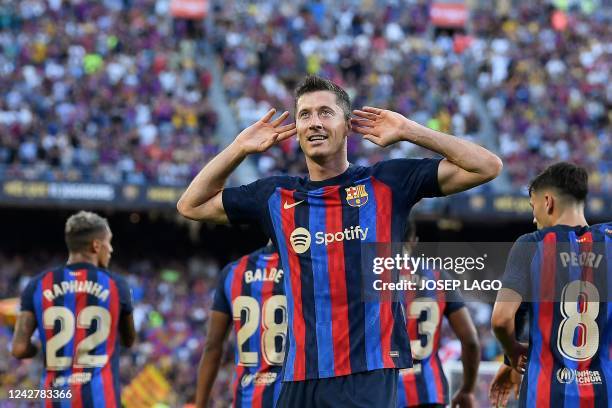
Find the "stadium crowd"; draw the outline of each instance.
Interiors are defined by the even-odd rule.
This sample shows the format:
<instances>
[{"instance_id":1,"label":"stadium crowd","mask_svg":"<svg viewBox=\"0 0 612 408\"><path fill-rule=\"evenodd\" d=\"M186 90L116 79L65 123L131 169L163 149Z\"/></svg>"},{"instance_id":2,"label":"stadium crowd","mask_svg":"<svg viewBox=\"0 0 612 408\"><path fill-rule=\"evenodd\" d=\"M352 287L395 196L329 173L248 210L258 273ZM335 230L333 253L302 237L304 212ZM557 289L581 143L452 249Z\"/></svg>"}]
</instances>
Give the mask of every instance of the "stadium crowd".
<instances>
[{"instance_id":1,"label":"stadium crowd","mask_svg":"<svg viewBox=\"0 0 612 408\"><path fill-rule=\"evenodd\" d=\"M124 389L150 363L158 368L170 385L172 392L168 402L172 406L182 406L193 402L195 397L195 382L199 360L202 352L210 308L219 270L217 262L211 258L193 256L187 260L146 258L125 262L120 259L112 261L111 269L126 275L134 296L134 317L139 339L131 350L122 352L120 364L121 379ZM12 336L12 328L0 325L0 406L10 408L25 406L5 400L9 389L35 389L39 383L43 366L39 355L32 360L21 362L10 355L9 348ZM45 268L65 262L64 255L41 252L16 255L0 252L0 300L18 296L29 278ZM491 306L482 304L468 303L482 342L482 360L499 360L500 350L490 331L490 320ZM215 407L228 406L231 399L231 385L233 373L233 346L227 346L225 353L225 358L212 394ZM460 346L449 327L445 326L442 333L441 357L443 361L460 360Z\"/></svg>"},{"instance_id":2,"label":"stadium crowd","mask_svg":"<svg viewBox=\"0 0 612 408\"><path fill-rule=\"evenodd\" d=\"M551 8L546 13L538 2L523 2L506 15L484 10L478 11L473 18L476 37L482 40L475 43L473 54L477 60L479 72L477 83L499 135L499 148L515 188L519 188L552 162L565 160L584 166L589 170L592 191L612 192L612 86L610 74L612 70L612 33L609 29L612 16L587 8L567 13Z\"/></svg>"},{"instance_id":3,"label":"stadium crowd","mask_svg":"<svg viewBox=\"0 0 612 408\"><path fill-rule=\"evenodd\" d=\"M217 150L214 134L218 119L206 96L212 79L201 58L202 36L196 35L202 30L190 22L173 20L168 11L169 1L141 0L106 0L98 2L26 0L20 2L0 1L0 88L3 96L0 100L0 176L28 179L146 183L184 185Z\"/></svg>"}]
</instances>

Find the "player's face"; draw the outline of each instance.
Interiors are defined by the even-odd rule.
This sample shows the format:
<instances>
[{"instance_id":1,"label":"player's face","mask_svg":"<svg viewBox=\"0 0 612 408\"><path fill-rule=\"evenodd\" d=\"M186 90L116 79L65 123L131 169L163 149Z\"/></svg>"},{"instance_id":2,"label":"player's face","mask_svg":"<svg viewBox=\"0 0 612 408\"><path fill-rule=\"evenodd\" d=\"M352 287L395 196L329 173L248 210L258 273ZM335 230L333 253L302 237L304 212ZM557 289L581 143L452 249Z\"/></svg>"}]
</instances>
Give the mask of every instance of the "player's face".
<instances>
[{"instance_id":1,"label":"player's face","mask_svg":"<svg viewBox=\"0 0 612 408\"><path fill-rule=\"evenodd\" d=\"M107 268L110 262L111 257L113 250L111 242L112 238L112 234L110 230L107 230L103 238L98 240L97 250L98 261L98 265L102 267Z\"/></svg>"},{"instance_id":2,"label":"player's face","mask_svg":"<svg viewBox=\"0 0 612 408\"><path fill-rule=\"evenodd\" d=\"M537 228L540 229L550 226L548 220L549 219L548 215L549 211L548 200L548 196L540 192L533 191L530 195L530 204L532 208L533 216L533 223L536 224Z\"/></svg>"},{"instance_id":3,"label":"player's face","mask_svg":"<svg viewBox=\"0 0 612 408\"><path fill-rule=\"evenodd\" d=\"M322 158L340 154L344 149L350 128L350 122L346 121L342 108L338 105L335 94L329 91L317 91L303 95L297 100L296 120L297 135L301 148L306 156L312 158Z\"/></svg>"}]
</instances>

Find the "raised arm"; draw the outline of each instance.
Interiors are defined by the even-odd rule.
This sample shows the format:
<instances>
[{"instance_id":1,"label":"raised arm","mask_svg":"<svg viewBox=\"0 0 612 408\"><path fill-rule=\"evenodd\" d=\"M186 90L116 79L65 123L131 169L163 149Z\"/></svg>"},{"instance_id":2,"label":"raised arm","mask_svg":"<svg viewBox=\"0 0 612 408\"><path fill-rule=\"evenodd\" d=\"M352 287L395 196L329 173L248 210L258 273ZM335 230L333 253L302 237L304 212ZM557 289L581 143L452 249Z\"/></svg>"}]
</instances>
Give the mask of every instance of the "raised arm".
<instances>
[{"instance_id":1,"label":"raised arm","mask_svg":"<svg viewBox=\"0 0 612 408\"><path fill-rule=\"evenodd\" d=\"M295 135L295 124L281 126L282 122L288 117L289 113L285 112L276 119L271 121L272 117L276 111L272 108L266 115L252 125L241 132L231 144L209 162L199 173L190 184L177 203L177 208L180 214L189 219L218 223L229 223L228 218L222 203L222 191L229 176L249 154L263 152L269 149L272 145Z\"/></svg>"},{"instance_id":2,"label":"raised arm","mask_svg":"<svg viewBox=\"0 0 612 408\"><path fill-rule=\"evenodd\" d=\"M438 181L442 193L446 195L461 192L487 182L498 176L502 169L502 162L500 158L486 149L474 143L440 132L430 129L411 120L396 112L370 107L364 107L363 110L356 110L352 112L358 117L351 120L353 130L363 135L365 139L384 147L400 141L407 141L423 147L439 154L445 158L440 164L438 171Z\"/></svg>"}]
</instances>

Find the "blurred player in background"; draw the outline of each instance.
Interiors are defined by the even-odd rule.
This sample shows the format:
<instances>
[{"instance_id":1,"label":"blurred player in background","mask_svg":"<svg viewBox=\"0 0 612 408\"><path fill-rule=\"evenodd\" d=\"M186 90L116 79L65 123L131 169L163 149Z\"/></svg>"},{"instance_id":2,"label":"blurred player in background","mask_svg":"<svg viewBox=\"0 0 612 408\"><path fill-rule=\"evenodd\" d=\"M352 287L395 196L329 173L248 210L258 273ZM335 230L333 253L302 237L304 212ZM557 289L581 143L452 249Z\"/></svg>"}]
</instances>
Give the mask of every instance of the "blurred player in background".
<instances>
[{"instance_id":1,"label":"blurred player in background","mask_svg":"<svg viewBox=\"0 0 612 408\"><path fill-rule=\"evenodd\" d=\"M283 361L287 324L287 305L283 283L284 273L280 265L280 259L273 246L268 245L227 265L223 270L215 294L208 332L206 337L205 350L200 362L197 387L196 406L200 408L208 407L211 391L218 372L223 353L223 346L232 323L236 336L234 394L233 406L239 408L252 408L274 407L278 398L281 386L281 370Z\"/></svg>"},{"instance_id":2,"label":"blurred player in background","mask_svg":"<svg viewBox=\"0 0 612 408\"><path fill-rule=\"evenodd\" d=\"M219 223L260 223L279 251L284 271L289 274L285 284L288 306L288 345L279 406L293 407L322 405L396 407L398 368L409 368L412 364L402 306L397 302L364 301L361 256L363 246L373 242L386 243L397 242L404 237L406 219L412 206L422 198L446 195L466 190L495 178L501 170L501 161L496 155L473 143L426 128L395 112L368 107L352 112L359 118L351 120L350 100L345 90L326 79L310 75L299 85L295 94L296 123L282 126L289 112L272 121L275 110L269 111L262 119L240 133L234 142L208 163L192 182L177 204L178 211L187 218ZM308 177L279 176L266 178L238 188L225 188L226 179L248 155L264 152L273 145L296 134L308 167ZM414 143L443 155L444 159L405 159L382 161L371 167L350 165L347 155L347 137L352 129L376 145L385 146L402 141Z\"/></svg>"},{"instance_id":3,"label":"blurred player in background","mask_svg":"<svg viewBox=\"0 0 612 408\"><path fill-rule=\"evenodd\" d=\"M475 407L474 392L480 360L480 346L476 329L459 291L425 290L412 291L408 290L406 295L407 325L414 367L400 371L398 393L398 407L443 407L448 405L449 386L438 354L443 317L446 317L453 331L461 343L463 371L463 383L452 399L451 407ZM412 253L418 241L415 222L409 218L407 231L404 240L407 253ZM438 271L422 270L406 276L432 280L439 280L441 275Z\"/></svg>"},{"instance_id":4,"label":"blurred player in background","mask_svg":"<svg viewBox=\"0 0 612 408\"><path fill-rule=\"evenodd\" d=\"M498 294L492 317L492 327L512 367L502 366L492 386L491 397L493 403L505 405L510 391L515 389L521 373L525 374L520 387L519 406L524 407L604 407L612 404L612 366L609 353L612 342L612 315L609 301L612 285L611 255L612 223L600 224L589 227L584 215L584 206L588 191L588 176L586 170L569 163L558 163L547 168L531 182L529 189L534 218L538 231L520 237L511 251L503 281L504 287ZM529 313L529 344L527 348L516 339L515 316L524 299Z\"/></svg>"},{"instance_id":5,"label":"blurred player in background","mask_svg":"<svg viewBox=\"0 0 612 408\"><path fill-rule=\"evenodd\" d=\"M42 347L45 370L40 387L47 390L70 390L70 398L62 400L45 399L45 406L50 407L116 407L120 406L119 362L120 346L131 347L136 337L132 313L132 304L130 290L124 278L107 270L113 249L111 243L112 234L106 219L94 213L82 211L69 217L65 225L65 240L69 253L66 264L41 273L29 281L21 296L21 311L16 322L12 348L13 355L20 359L31 358L37 354L37 348L30 339L37 328Z\"/></svg>"}]
</instances>

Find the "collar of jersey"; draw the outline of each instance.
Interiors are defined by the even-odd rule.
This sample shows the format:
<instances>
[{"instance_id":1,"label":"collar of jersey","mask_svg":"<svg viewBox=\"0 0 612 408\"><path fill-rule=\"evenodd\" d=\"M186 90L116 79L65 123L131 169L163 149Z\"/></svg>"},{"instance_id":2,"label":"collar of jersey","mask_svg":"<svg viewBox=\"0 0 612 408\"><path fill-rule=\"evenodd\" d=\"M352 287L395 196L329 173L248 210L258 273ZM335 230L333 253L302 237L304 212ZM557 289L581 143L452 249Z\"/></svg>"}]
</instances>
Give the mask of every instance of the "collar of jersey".
<instances>
[{"instance_id":1,"label":"collar of jersey","mask_svg":"<svg viewBox=\"0 0 612 408\"><path fill-rule=\"evenodd\" d=\"M341 185L346 182L349 181L357 168L354 164L349 163L349 167L342 173L338 175L328 179L318 181L314 181L310 180L309 176L306 176L304 180L307 187L311 187L318 188L328 186L337 185Z\"/></svg>"},{"instance_id":2,"label":"collar of jersey","mask_svg":"<svg viewBox=\"0 0 612 408\"><path fill-rule=\"evenodd\" d=\"M94 264L86 262L77 262L75 263L67 264L66 263L65 268L72 270L80 269L84 269L97 268Z\"/></svg>"},{"instance_id":3,"label":"collar of jersey","mask_svg":"<svg viewBox=\"0 0 612 408\"><path fill-rule=\"evenodd\" d=\"M562 224L558 224L550 227L547 227L541 230L540 231L545 233L551 231L559 230L566 231L572 231L578 234L578 236L581 236L588 232L590 228L590 226L573 226Z\"/></svg>"}]
</instances>

